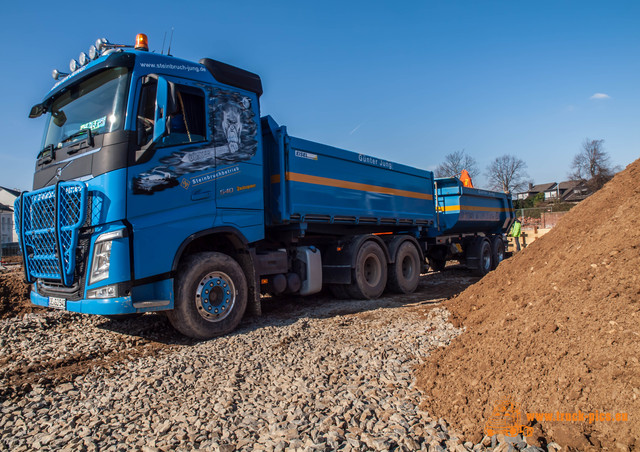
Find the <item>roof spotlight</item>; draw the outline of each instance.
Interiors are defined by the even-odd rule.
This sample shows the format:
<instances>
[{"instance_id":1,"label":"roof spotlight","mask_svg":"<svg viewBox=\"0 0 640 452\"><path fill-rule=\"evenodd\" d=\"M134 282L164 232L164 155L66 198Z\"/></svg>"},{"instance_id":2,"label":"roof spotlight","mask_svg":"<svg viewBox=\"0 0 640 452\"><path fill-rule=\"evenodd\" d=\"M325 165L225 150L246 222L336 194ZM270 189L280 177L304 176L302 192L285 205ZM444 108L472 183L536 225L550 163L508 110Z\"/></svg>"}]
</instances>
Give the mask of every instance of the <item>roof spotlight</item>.
<instances>
[{"instance_id":1,"label":"roof spotlight","mask_svg":"<svg viewBox=\"0 0 640 452\"><path fill-rule=\"evenodd\" d=\"M89 58L85 52L81 52L78 60L80 65L83 66L84 66L90 62Z\"/></svg>"},{"instance_id":2,"label":"roof spotlight","mask_svg":"<svg viewBox=\"0 0 640 452\"><path fill-rule=\"evenodd\" d=\"M75 72L80 67L78 62L74 59L71 59L69 66L71 72Z\"/></svg>"},{"instance_id":3,"label":"roof spotlight","mask_svg":"<svg viewBox=\"0 0 640 452\"><path fill-rule=\"evenodd\" d=\"M54 80L58 80L61 78L68 76L70 74L61 72L56 69L55 68L52 72L52 78L53 76Z\"/></svg>"},{"instance_id":4,"label":"roof spotlight","mask_svg":"<svg viewBox=\"0 0 640 452\"><path fill-rule=\"evenodd\" d=\"M108 40L105 38L101 38L97 40L96 41L95 46L99 52L101 52L110 44Z\"/></svg>"},{"instance_id":5,"label":"roof spotlight","mask_svg":"<svg viewBox=\"0 0 640 452\"><path fill-rule=\"evenodd\" d=\"M89 49L89 58L92 60L94 60L98 58L100 54L95 45L92 45Z\"/></svg>"}]
</instances>

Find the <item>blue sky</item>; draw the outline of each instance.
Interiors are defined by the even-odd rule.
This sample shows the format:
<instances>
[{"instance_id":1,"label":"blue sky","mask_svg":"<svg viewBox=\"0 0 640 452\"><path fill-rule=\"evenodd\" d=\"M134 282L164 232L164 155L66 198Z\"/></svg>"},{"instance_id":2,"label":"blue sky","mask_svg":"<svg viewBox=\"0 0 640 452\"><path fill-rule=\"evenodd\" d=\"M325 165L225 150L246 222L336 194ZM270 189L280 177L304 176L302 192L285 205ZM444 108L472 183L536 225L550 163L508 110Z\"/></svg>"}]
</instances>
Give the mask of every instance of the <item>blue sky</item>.
<instances>
[{"instance_id":1,"label":"blue sky","mask_svg":"<svg viewBox=\"0 0 640 452\"><path fill-rule=\"evenodd\" d=\"M147 33L152 50L161 51L164 34L175 28L171 54L194 61L207 56L259 73L263 81L262 113L287 126L292 135L427 169L434 169L446 154L463 148L484 168L497 156L513 153L528 164L528 174L535 183L565 180L572 160L585 138L603 139L614 164L625 166L640 157L640 2L624 1L388 1L265 1L224 2L209 0L176 2L12 2L3 6L3 26L0 30L1 81L5 91L0 112L0 130L2 134L0 185L30 190L35 157L40 148L44 121L27 119L30 106L39 102L53 84L51 69L68 69L68 62L102 36L113 42L132 43L136 33Z\"/></svg>"}]
</instances>

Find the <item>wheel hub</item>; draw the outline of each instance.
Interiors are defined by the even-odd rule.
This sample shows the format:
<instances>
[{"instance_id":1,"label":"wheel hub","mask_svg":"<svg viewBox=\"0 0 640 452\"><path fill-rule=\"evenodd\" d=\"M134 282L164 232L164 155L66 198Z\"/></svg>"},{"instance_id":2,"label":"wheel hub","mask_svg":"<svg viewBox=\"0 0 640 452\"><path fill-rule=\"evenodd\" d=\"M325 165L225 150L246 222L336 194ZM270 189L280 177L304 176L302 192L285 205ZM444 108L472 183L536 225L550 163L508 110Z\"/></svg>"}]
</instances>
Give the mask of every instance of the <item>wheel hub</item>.
<instances>
[{"instance_id":1,"label":"wheel hub","mask_svg":"<svg viewBox=\"0 0 640 452\"><path fill-rule=\"evenodd\" d=\"M236 299L236 291L232 281L225 273L219 272L213 272L208 274L199 282L196 293L195 301L198 312L206 321L216 322L226 318L231 311Z\"/></svg>"},{"instance_id":2,"label":"wheel hub","mask_svg":"<svg viewBox=\"0 0 640 452\"><path fill-rule=\"evenodd\" d=\"M408 256L406 256L402 261L402 274L405 279L410 279L413 275L413 263L412 259Z\"/></svg>"}]
</instances>

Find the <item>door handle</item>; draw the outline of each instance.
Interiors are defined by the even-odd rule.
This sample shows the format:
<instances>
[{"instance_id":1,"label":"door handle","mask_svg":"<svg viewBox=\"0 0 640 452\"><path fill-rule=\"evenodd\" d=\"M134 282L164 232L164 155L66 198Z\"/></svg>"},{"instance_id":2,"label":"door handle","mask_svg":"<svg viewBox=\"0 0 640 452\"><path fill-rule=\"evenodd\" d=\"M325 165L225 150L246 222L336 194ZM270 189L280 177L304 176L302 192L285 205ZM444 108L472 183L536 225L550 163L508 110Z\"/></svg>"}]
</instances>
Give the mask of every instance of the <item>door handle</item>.
<instances>
[{"instance_id":1,"label":"door handle","mask_svg":"<svg viewBox=\"0 0 640 452\"><path fill-rule=\"evenodd\" d=\"M207 199L211 197L211 192L209 191L198 191L194 193L193 193L191 197L192 201L197 201Z\"/></svg>"}]
</instances>

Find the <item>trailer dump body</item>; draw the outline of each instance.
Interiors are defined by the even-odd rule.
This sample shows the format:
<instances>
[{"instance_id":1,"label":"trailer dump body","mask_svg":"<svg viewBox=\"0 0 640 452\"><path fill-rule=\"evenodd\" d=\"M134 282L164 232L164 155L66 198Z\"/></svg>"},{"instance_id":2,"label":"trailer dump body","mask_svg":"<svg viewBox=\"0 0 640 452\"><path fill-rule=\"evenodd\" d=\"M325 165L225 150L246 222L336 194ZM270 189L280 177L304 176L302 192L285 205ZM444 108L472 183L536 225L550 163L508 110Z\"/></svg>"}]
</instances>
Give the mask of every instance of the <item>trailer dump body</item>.
<instances>
[{"instance_id":1,"label":"trailer dump body","mask_svg":"<svg viewBox=\"0 0 640 452\"><path fill-rule=\"evenodd\" d=\"M437 206L439 230L436 234L443 235L476 232L483 232L489 234L499 234L507 230L514 218L513 206L511 196L508 194L472 188L464 187L458 178L437 178L436 182L437 188Z\"/></svg>"},{"instance_id":2,"label":"trailer dump body","mask_svg":"<svg viewBox=\"0 0 640 452\"><path fill-rule=\"evenodd\" d=\"M433 173L380 159L289 136L284 127L278 127L271 118L263 118L263 133L269 133L282 138L270 140L277 145L267 150L268 160L267 170L270 186L266 190L270 195L270 218L273 224L282 224L292 222L312 222L354 224L435 226L435 211L433 181Z\"/></svg>"}]
</instances>

